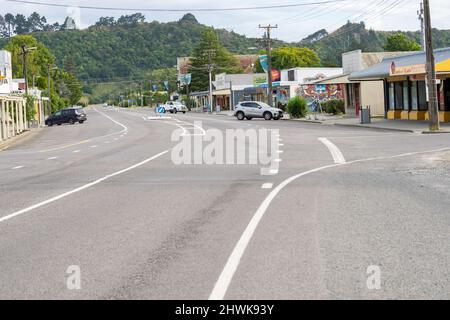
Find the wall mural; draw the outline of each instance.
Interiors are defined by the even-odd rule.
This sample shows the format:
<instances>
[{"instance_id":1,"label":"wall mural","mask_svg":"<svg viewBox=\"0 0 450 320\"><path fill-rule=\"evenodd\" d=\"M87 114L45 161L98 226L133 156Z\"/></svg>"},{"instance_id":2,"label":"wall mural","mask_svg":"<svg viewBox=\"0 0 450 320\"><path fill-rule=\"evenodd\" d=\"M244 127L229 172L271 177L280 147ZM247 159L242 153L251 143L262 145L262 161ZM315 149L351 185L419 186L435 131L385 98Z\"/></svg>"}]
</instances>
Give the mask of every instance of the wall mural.
<instances>
[{"instance_id":1,"label":"wall mural","mask_svg":"<svg viewBox=\"0 0 450 320\"><path fill-rule=\"evenodd\" d=\"M307 101L309 105L316 101L325 102L331 100L344 100L344 84L336 84L334 85L301 85L296 91L296 95L304 97Z\"/></svg>"}]
</instances>

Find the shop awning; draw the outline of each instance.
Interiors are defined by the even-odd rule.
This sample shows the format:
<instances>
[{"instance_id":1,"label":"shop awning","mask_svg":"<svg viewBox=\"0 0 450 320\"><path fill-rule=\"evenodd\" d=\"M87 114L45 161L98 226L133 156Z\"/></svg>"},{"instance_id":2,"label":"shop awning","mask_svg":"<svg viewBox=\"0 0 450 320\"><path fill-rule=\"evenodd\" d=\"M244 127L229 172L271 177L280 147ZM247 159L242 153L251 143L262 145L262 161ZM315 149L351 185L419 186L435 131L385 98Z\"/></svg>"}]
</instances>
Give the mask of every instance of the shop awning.
<instances>
[{"instance_id":1,"label":"shop awning","mask_svg":"<svg viewBox=\"0 0 450 320\"><path fill-rule=\"evenodd\" d=\"M223 96L230 95L231 93L230 89L225 89L223 90L218 90L213 92L213 95L216 96Z\"/></svg>"},{"instance_id":2,"label":"shop awning","mask_svg":"<svg viewBox=\"0 0 450 320\"><path fill-rule=\"evenodd\" d=\"M426 73L426 56L425 52L415 52L391 58L385 58L382 62L367 69L353 73L349 76L349 80L373 80L375 79L379 80L399 76L420 75ZM439 73L450 73L450 48L441 49L435 50L436 70Z\"/></svg>"}]
</instances>

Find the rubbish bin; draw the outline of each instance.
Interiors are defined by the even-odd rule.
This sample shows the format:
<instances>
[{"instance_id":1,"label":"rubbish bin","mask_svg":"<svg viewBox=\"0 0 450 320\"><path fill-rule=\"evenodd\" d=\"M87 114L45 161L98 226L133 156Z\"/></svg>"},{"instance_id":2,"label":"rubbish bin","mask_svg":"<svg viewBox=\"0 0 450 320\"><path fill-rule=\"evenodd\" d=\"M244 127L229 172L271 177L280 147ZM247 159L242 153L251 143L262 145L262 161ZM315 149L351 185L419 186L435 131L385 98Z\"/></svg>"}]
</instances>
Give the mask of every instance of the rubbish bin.
<instances>
[{"instance_id":1,"label":"rubbish bin","mask_svg":"<svg viewBox=\"0 0 450 320\"><path fill-rule=\"evenodd\" d=\"M365 107L361 107L360 114L360 123L363 124L370 124L371 122L371 110L370 106L363 106Z\"/></svg>"}]
</instances>

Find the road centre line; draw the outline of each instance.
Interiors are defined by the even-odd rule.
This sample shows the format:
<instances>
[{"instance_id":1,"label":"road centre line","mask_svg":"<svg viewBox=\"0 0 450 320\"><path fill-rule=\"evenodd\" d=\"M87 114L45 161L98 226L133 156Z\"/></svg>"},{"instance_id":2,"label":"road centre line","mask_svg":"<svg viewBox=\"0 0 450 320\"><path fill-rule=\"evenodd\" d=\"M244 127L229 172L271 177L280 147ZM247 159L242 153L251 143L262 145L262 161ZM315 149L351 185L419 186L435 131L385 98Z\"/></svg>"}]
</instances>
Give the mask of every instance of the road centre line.
<instances>
[{"instance_id":1,"label":"road centre line","mask_svg":"<svg viewBox=\"0 0 450 320\"><path fill-rule=\"evenodd\" d=\"M256 230L272 202L285 187L302 177L329 169L354 164L367 162L393 159L417 155L442 152L450 150L448 146L447 148L438 149L426 151L408 153L385 157L377 157L352 161L340 164L336 164L320 167L315 169L300 173L289 178L284 181L279 185L269 194L255 213L240 238L228 259L215 285L209 298L209 300L223 300L238 268L242 258Z\"/></svg>"},{"instance_id":2,"label":"road centre line","mask_svg":"<svg viewBox=\"0 0 450 320\"><path fill-rule=\"evenodd\" d=\"M0 223L7 221L24 214L36 209L57 201L71 195L87 189L92 187L114 177L125 173L135 169L144 165L156 159L161 157L166 154L170 151L170 149L162 152L143 161L124 169L105 176L94 181L72 190L62 194L36 204L3 217L0 218Z\"/></svg>"},{"instance_id":3,"label":"road centre line","mask_svg":"<svg viewBox=\"0 0 450 320\"><path fill-rule=\"evenodd\" d=\"M17 167L13 167L12 170L16 170L24 168L24 166L15 166Z\"/></svg>"},{"instance_id":4,"label":"road centre line","mask_svg":"<svg viewBox=\"0 0 450 320\"><path fill-rule=\"evenodd\" d=\"M338 164L342 164L346 163L345 157L343 155L339 148L334 144L326 138L319 138L319 141L323 143L329 150L331 153L335 163Z\"/></svg>"}]
</instances>

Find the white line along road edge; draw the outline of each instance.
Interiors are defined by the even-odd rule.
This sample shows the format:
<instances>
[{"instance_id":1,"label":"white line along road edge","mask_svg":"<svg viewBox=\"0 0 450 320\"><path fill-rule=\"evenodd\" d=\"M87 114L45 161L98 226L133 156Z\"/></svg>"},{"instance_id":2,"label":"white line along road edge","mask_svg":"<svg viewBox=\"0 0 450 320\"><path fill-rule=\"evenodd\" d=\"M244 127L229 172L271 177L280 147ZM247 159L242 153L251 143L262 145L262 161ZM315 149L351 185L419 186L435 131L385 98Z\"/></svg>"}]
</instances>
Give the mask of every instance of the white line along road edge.
<instances>
[{"instance_id":1,"label":"white line along road edge","mask_svg":"<svg viewBox=\"0 0 450 320\"><path fill-rule=\"evenodd\" d=\"M335 163L338 164L342 164L346 163L346 161L342 153L337 146L330 141L326 138L319 138L320 143L321 142L328 148L332 155Z\"/></svg>"},{"instance_id":2,"label":"white line along road edge","mask_svg":"<svg viewBox=\"0 0 450 320\"><path fill-rule=\"evenodd\" d=\"M0 223L1 223L16 217L29 212L33 210L51 203L94 186L102 182L111 178L122 174L137 168L162 156L168 153L171 150L166 150L154 156L136 164L127 168L105 176L99 179L75 189L57 196L21 210L0 218Z\"/></svg>"},{"instance_id":3,"label":"white line along road edge","mask_svg":"<svg viewBox=\"0 0 450 320\"><path fill-rule=\"evenodd\" d=\"M240 263L242 257L258 226L275 197L288 185L298 179L304 176L328 169L343 166L359 163L372 161L393 159L398 158L422 154L442 152L450 150L450 148L444 148L440 149L418 152L407 153L398 155L383 157L376 157L367 159L357 160L350 162L325 166L301 173L285 180L270 193L255 213L234 249L227 262L208 300L223 300L228 290L229 286Z\"/></svg>"}]
</instances>

